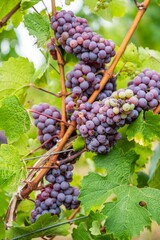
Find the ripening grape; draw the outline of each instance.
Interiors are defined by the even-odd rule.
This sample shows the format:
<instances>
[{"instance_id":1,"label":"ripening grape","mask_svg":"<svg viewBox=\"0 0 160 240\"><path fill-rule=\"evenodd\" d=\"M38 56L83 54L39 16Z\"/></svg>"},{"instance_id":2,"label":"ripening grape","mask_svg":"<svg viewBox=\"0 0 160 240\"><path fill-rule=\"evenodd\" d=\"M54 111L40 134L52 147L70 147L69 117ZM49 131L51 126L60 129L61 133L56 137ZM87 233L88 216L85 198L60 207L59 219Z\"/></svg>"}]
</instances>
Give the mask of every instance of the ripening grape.
<instances>
[{"instance_id":1,"label":"ripening grape","mask_svg":"<svg viewBox=\"0 0 160 240\"><path fill-rule=\"evenodd\" d=\"M76 55L79 60L90 64L95 63L101 66L105 63L109 63L111 59L115 54L115 44L110 40L106 40L101 36L96 33L91 31L91 30L88 26L86 19L77 17L75 17L73 12L71 11L67 11L63 10L59 12L56 12L55 16L52 17L51 22L51 26L55 33L55 36L59 43L65 50L67 53L71 53L75 55Z\"/></svg>"},{"instance_id":2,"label":"ripening grape","mask_svg":"<svg viewBox=\"0 0 160 240\"><path fill-rule=\"evenodd\" d=\"M68 210L78 208L79 204L80 206L80 201L77 199L80 193L78 188L73 187L69 184L68 180L69 178L72 182L72 174L73 166L70 162L66 164L62 164L58 169L56 168L51 169L46 175L46 179L50 184L46 186L41 189L41 193L37 195L35 202L35 207L33 211L31 213L31 223L35 222L37 218L43 214L47 213L51 213L53 215L59 215L61 211L61 206L64 205ZM62 157L60 155L59 158L60 160L66 157L63 154Z\"/></svg>"},{"instance_id":3,"label":"ripening grape","mask_svg":"<svg viewBox=\"0 0 160 240\"><path fill-rule=\"evenodd\" d=\"M47 150L53 147L57 142L59 133L60 133L60 125L58 119L60 120L61 119L61 115L59 111L56 108L45 103L43 103L39 105L35 105L32 107L33 113L32 111L32 116L35 120L34 122L35 126L39 129L38 134L38 139L42 144L45 142L46 142L44 146L43 147L47 149Z\"/></svg>"},{"instance_id":4,"label":"ripening grape","mask_svg":"<svg viewBox=\"0 0 160 240\"><path fill-rule=\"evenodd\" d=\"M128 89L131 89L137 97L138 99L138 104L136 105L137 111L153 109L158 106L158 101L160 98L160 74L155 71L149 70L150 69L145 69L144 71L137 76L130 82L129 83Z\"/></svg>"}]
</instances>

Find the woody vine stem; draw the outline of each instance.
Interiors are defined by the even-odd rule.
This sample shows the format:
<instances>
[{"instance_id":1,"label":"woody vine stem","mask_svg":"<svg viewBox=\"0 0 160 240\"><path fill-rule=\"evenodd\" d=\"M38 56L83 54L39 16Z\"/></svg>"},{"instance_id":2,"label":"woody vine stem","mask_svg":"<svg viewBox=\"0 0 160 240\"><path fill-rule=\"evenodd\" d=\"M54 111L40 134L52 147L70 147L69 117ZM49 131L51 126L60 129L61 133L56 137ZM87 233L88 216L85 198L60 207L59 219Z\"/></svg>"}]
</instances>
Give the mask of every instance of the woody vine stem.
<instances>
[{"instance_id":1,"label":"woody vine stem","mask_svg":"<svg viewBox=\"0 0 160 240\"><path fill-rule=\"evenodd\" d=\"M19 188L20 190L16 192L11 201L6 215L6 226L8 227L12 225L12 222L15 217L15 213L17 209L18 205L22 199L26 199L32 191L36 189L39 183L46 174L51 166L55 165L57 160L58 154L54 154L53 156L49 156L45 157L45 161L43 161L44 168L40 169L35 172L33 170L29 171L27 178ZM95 90L89 99L89 103L93 103L97 96L101 91L109 79L113 74L114 70L118 63L126 48L140 21L148 7L150 0L145 0L140 6L134 20L127 33L113 61L108 69L104 73L104 75L101 81L99 90ZM61 87L62 107L62 116L61 131L60 135L61 139L59 143L45 154L50 155L47 153L53 154L53 152L58 152L62 150L66 144L71 135L76 128L76 122L73 120L67 130L64 122L66 122L65 99L67 93L65 88L64 61L60 52L56 46L57 52L58 62L60 74ZM52 6L52 15L56 12L55 0L51 0ZM153 112L157 114L160 110L160 107L156 107L158 108Z\"/></svg>"}]
</instances>

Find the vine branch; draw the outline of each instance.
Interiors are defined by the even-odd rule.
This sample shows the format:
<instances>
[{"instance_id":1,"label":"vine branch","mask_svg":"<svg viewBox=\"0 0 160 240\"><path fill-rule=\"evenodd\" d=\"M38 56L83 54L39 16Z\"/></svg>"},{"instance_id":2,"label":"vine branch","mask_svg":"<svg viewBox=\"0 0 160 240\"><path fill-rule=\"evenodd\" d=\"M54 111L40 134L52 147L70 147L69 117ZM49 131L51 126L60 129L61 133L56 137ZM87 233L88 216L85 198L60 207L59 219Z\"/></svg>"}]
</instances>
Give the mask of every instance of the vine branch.
<instances>
[{"instance_id":1,"label":"vine branch","mask_svg":"<svg viewBox=\"0 0 160 240\"><path fill-rule=\"evenodd\" d=\"M55 0L51 0L52 10L52 15L54 15L56 11L56 9Z\"/></svg>"},{"instance_id":2,"label":"vine branch","mask_svg":"<svg viewBox=\"0 0 160 240\"><path fill-rule=\"evenodd\" d=\"M2 20L0 20L0 28L2 28L5 24L6 26L7 21L11 18L14 13L20 8L20 3L22 2L19 2L11 11L2 18Z\"/></svg>"},{"instance_id":3,"label":"vine branch","mask_svg":"<svg viewBox=\"0 0 160 240\"><path fill-rule=\"evenodd\" d=\"M62 138L63 137L65 133L66 127L64 123L65 121L66 123L66 117L67 119L66 112L66 107L65 100L67 93L65 83L65 78L64 67L65 63L61 53L58 47L56 45L57 59L59 67L60 76L61 86L61 92L62 108L62 118L61 127L60 138Z\"/></svg>"}]
</instances>

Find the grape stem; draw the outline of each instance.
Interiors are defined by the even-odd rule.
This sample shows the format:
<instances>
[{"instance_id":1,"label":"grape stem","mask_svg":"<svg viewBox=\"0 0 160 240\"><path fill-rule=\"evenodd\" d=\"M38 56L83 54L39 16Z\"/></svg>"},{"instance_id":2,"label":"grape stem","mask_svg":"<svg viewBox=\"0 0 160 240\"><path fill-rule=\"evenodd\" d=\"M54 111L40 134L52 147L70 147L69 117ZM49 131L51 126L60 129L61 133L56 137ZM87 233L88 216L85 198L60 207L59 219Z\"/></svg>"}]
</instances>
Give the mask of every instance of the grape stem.
<instances>
[{"instance_id":1,"label":"grape stem","mask_svg":"<svg viewBox=\"0 0 160 240\"><path fill-rule=\"evenodd\" d=\"M11 11L2 18L2 20L0 20L0 28L1 28L5 25L6 25L7 22L12 16L20 7L21 2L19 2Z\"/></svg>"},{"instance_id":2,"label":"grape stem","mask_svg":"<svg viewBox=\"0 0 160 240\"><path fill-rule=\"evenodd\" d=\"M75 155L70 155L70 156L63 160L57 161L57 164L60 165L70 162L77 158L79 156L86 151L86 148L85 148L80 151L74 154Z\"/></svg>"},{"instance_id":3,"label":"grape stem","mask_svg":"<svg viewBox=\"0 0 160 240\"><path fill-rule=\"evenodd\" d=\"M52 15L54 15L56 11L56 9L55 0L51 0L52 10Z\"/></svg>"},{"instance_id":4,"label":"grape stem","mask_svg":"<svg viewBox=\"0 0 160 240\"><path fill-rule=\"evenodd\" d=\"M49 118L53 119L57 121L62 122L67 126L71 125L69 124L68 123L63 121L62 119L58 119L54 117L48 115L37 111L32 109L29 109L29 112L37 113L38 114L46 117Z\"/></svg>"},{"instance_id":5,"label":"grape stem","mask_svg":"<svg viewBox=\"0 0 160 240\"><path fill-rule=\"evenodd\" d=\"M61 95L57 94L54 93L42 88L38 87L35 85L31 83L29 86L37 89L50 94L58 98L61 98Z\"/></svg>"},{"instance_id":6,"label":"grape stem","mask_svg":"<svg viewBox=\"0 0 160 240\"><path fill-rule=\"evenodd\" d=\"M160 113L160 101L158 105L159 106L157 106L153 112L155 113L153 114L157 114Z\"/></svg>"},{"instance_id":7,"label":"grape stem","mask_svg":"<svg viewBox=\"0 0 160 240\"><path fill-rule=\"evenodd\" d=\"M57 59L57 60L59 68L60 75L61 89L61 94L60 92L62 103L62 107L61 109L62 113L61 111L62 117L61 128L60 135L60 139L64 136L66 129L66 125L63 123L65 123L67 118L66 113L66 108L65 99L67 95L67 92L65 84L65 78L64 67L65 63L59 48L56 45Z\"/></svg>"},{"instance_id":8,"label":"grape stem","mask_svg":"<svg viewBox=\"0 0 160 240\"><path fill-rule=\"evenodd\" d=\"M144 8L142 9L138 9L137 15L136 16L123 41L112 63L107 71L106 70L100 84L100 89L94 91L89 100L90 103L94 102L97 96L101 91L109 79L113 74L113 72L120 58L124 52L127 46L127 45L131 38L137 26L145 12L150 2L150 0L145 0L143 3ZM41 169L36 176L36 177L33 176L28 183L25 183L22 188L21 186L21 191L17 193L16 197L18 202L23 199L27 198L30 193L37 187L39 183L46 174L48 171L48 169ZM54 150L57 152L62 150L72 133L75 131L76 127L76 122L72 121L60 142L58 143L56 148ZM15 215L16 209L14 209L9 214L9 210L13 207L13 208L17 208L17 205L12 206L12 202L14 202L14 198L13 198L9 206L6 217L5 221L7 227L10 227L15 216L14 217L13 212ZM47 161L45 166L48 167L52 166L57 160L58 154L55 155L47 158L46 161ZM55 10L55 2L56 1L52 0L52 11L54 14ZM17 196L19 193L19 197ZM30 173L27 174L30 175Z\"/></svg>"},{"instance_id":9,"label":"grape stem","mask_svg":"<svg viewBox=\"0 0 160 240\"><path fill-rule=\"evenodd\" d=\"M59 136L57 135L55 135L53 136L47 140L42 144L28 153L28 155L32 154L41 148L47 143L54 139L55 138L59 138Z\"/></svg>"}]
</instances>

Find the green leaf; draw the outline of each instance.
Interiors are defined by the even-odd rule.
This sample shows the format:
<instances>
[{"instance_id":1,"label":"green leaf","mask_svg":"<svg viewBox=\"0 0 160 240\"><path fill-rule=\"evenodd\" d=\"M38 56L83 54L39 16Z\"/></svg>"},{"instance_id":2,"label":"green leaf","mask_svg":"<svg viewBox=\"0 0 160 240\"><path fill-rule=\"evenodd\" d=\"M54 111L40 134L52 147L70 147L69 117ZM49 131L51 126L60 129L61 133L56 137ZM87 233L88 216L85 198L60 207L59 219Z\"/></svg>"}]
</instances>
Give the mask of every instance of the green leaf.
<instances>
[{"instance_id":1,"label":"green leaf","mask_svg":"<svg viewBox=\"0 0 160 240\"><path fill-rule=\"evenodd\" d=\"M21 9L24 10L25 10L33 6L39 2L41 0L22 0L21 3Z\"/></svg>"},{"instance_id":2,"label":"green leaf","mask_svg":"<svg viewBox=\"0 0 160 240\"><path fill-rule=\"evenodd\" d=\"M1 240L5 239L5 227L3 218L0 218L0 239L3 239Z\"/></svg>"},{"instance_id":3,"label":"green leaf","mask_svg":"<svg viewBox=\"0 0 160 240\"><path fill-rule=\"evenodd\" d=\"M9 96L11 97L7 97L2 101L2 105L0 109L0 128L4 130L5 132L5 134L9 143L11 143L19 139L21 135L29 130L30 126L30 121L28 113L26 111L20 103L16 96Z\"/></svg>"},{"instance_id":4,"label":"green leaf","mask_svg":"<svg viewBox=\"0 0 160 240\"><path fill-rule=\"evenodd\" d=\"M46 41L49 37L50 35L50 27L49 20L47 16L42 16L36 13L30 13L26 15L25 14L24 20L24 24L27 28L29 32L29 34L35 36L37 39L37 43L39 47L42 47Z\"/></svg>"},{"instance_id":5,"label":"green leaf","mask_svg":"<svg viewBox=\"0 0 160 240\"><path fill-rule=\"evenodd\" d=\"M138 236L140 232L145 228L143 227L149 227L151 224L151 220L156 220L159 224L160 220L159 218L160 210L160 191L155 189L149 188L139 189L135 187L131 186L120 186L113 191L117 198L116 201L111 202L107 203L102 211L107 217L105 225L107 229L107 233L112 234L119 239L129 239L134 236Z\"/></svg>"},{"instance_id":6,"label":"green leaf","mask_svg":"<svg viewBox=\"0 0 160 240\"><path fill-rule=\"evenodd\" d=\"M26 59L22 57L17 57L19 58L10 58L8 61L4 62L0 68L0 99L7 95L9 95L13 94L18 90L22 89L27 86L28 86L31 81L35 70L33 64L34 63L31 63Z\"/></svg>"},{"instance_id":7,"label":"green leaf","mask_svg":"<svg viewBox=\"0 0 160 240\"><path fill-rule=\"evenodd\" d=\"M91 0L93 1L88 0L84 0L85 5L87 5L90 9L92 11L96 14L107 20L111 20L114 17L121 17L125 14L127 6L127 1L125 0L112 0L107 8L101 9L97 9L96 11L97 0Z\"/></svg>"},{"instance_id":8,"label":"green leaf","mask_svg":"<svg viewBox=\"0 0 160 240\"><path fill-rule=\"evenodd\" d=\"M150 161L150 165L149 172L150 180L152 178L156 170L158 163L160 159L160 145L159 143L154 151L154 155L151 157Z\"/></svg>"},{"instance_id":9,"label":"green leaf","mask_svg":"<svg viewBox=\"0 0 160 240\"><path fill-rule=\"evenodd\" d=\"M8 145L4 144L6 145L1 145L0 152L0 187L9 192L14 192L18 185L20 181L24 171L23 168L24 168L23 164L20 160L20 157L18 151L15 147Z\"/></svg>"},{"instance_id":10,"label":"green leaf","mask_svg":"<svg viewBox=\"0 0 160 240\"><path fill-rule=\"evenodd\" d=\"M0 201L1 205L0 210L0 216L3 216L6 212L6 210L8 206L8 201L9 199L8 198L2 190L0 190Z\"/></svg>"},{"instance_id":11,"label":"green leaf","mask_svg":"<svg viewBox=\"0 0 160 240\"><path fill-rule=\"evenodd\" d=\"M160 144L158 144L154 152L154 154L150 160L149 178L149 186L155 188L160 189L160 183L159 179L160 173Z\"/></svg>"},{"instance_id":12,"label":"green leaf","mask_svg":"<svg viewBox=\"0 0 160 240\"><path fill-rule=\"evenodd\" d=\"M75 141L74 140L73 145L74 151L78 151L82 149L84 147L85 143L84 142L84 138L80 137L77 137Z\"/></svg>"},{"instance_id":13,"label":"green leaf","mask_svg":"<svg viewBox=\"0 0 160 240\"><path fill-rule=\"evenodd\" d=\"M73 231L72 236L74 240L93 240L93 239L88 231L87 226L83 221L82 223L80 223L78 227L75 229L73 229Z\"/></svg>"},{"instance_id":14,"label":"green leaf","mask_svg":"<svg viewBox=\"0 0 160 240\"><path fill-rule=\"evenodd\" d=\"M23 227L13 227L9 230L7 235L9 239L15 240L18 239L29 240L33 238L46 236L49 235L54 236L59 235L64 236L68 235L69 224L64 224L60 221L58 221L58 217L54 217L49 214L44 214L39 217L35 223L30 225L31 226ZM57 226L58 222L60 226Z\"/></svg>"},{"instance_id":15,"label":"green leaf","mask_svg":"<svg viewBox=\"0 0 160 240\"><path fill-rule=\"evenodd\" d=\"M128 152L123 152L121 149L117 148L113 148L111 152L106 155L98 155L94 157L94 160L97 167L104 168L107 170L107 176L101 176L95 173L89 173L89 175L84 177L82 181L82 186L81 193L79 198L82 203L83 204L86 211L88 211L91 209L97 209L103 204L110 193L109 190L111 190L119 185L128 184L129 182L130 177L133 172L133 163L137 160L138 156L133 150Z\"/></svg>"},{"instance_id":16,"label":"green leaf","mask_svg":"<svg viewBox=\"0 0 160 240\"><path fill-rule=\"evenodd\" d=\"M149 182L149 186L157 189L160 189L160 160L159 163L157 165L156 171L155 171L153 176L152 177Z\"/></svg>"},{"instance_id":17,"label":"green leaf","mask_svg":"<svg viewBox=\"0 0 160 240\"><path fill-rule=\"evenodd\" d=\"M129 126L127 130L127 135L129 140L133 140L133 139L138 143L145 146L149 145L152 142L158 139L160 139L160 115L154 115L152 111L147 111L149 112L141 112L138 118L130 125Z\"/></svg>"},{"instance_id":18,"label":"green leaf","mask_svg":"<svg viewBox=\"0 0 160 240\"><path fill-rule=\"evenodd\" d=\"M130 43L127 47L124 54L123 53L123 57L122 57L124 62L135 62L133 63L137 62L138 58L139 58L138 53L137 47L132 43Z\"/></svg>"}]
</instances>

